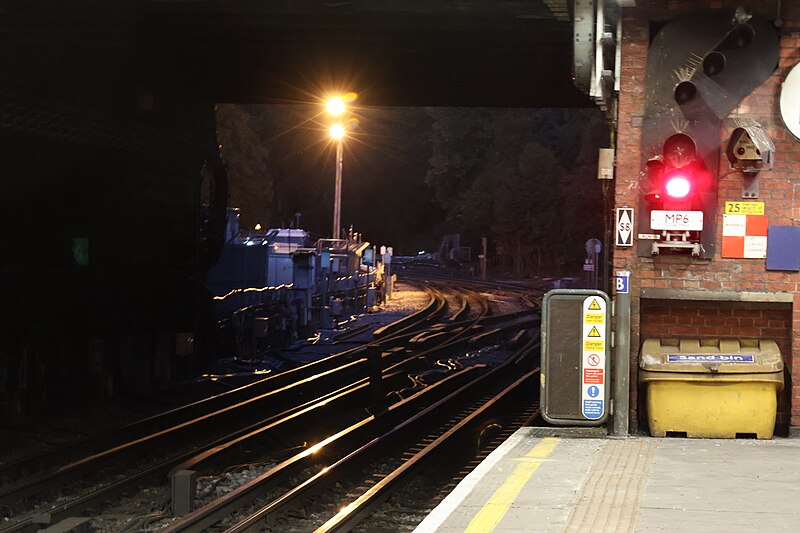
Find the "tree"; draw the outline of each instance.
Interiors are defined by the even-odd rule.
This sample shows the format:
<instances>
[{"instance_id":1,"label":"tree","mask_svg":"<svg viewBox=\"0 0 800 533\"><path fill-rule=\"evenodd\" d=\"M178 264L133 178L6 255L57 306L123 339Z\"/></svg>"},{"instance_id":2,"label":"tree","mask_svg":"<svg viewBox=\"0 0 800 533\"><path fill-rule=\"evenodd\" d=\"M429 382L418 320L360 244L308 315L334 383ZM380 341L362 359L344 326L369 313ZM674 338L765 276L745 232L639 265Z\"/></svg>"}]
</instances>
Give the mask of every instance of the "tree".
<instances>
[{"instance_id":1,"label":"tree","mask_svg":"<svg viewBox=\"0 0 800 533\"><path fill-rule=\"evenodd\" d=\"M231 104L222 104L217 107L218 136L221 144L221 152L226 164L230 183L228 206L241 208L241 228L251 228L257 223L268 224L270 207L273 201L273 177L269 167L269 148L259 140L254 116L243 106Z\"/></svg>"},{"instance_id":2,"label":"tree","mask_svg":"<svg viewBox=\"0 0 800 533\"><path fill-rule=\"evenodd\" d=\"M591 156L595 165L598 142L602 135L603 125L601 115L577 111L554 110L466 109L432 109L428 111L435 120L431 136L432 154L426 180L451 221L458 221L468 241L476 244L479 236L489 236L500 260L517 275L575 268L582 259L582 242L602 229L602 205L599 186L595 183Z\"/></svg>"}]
</instances>

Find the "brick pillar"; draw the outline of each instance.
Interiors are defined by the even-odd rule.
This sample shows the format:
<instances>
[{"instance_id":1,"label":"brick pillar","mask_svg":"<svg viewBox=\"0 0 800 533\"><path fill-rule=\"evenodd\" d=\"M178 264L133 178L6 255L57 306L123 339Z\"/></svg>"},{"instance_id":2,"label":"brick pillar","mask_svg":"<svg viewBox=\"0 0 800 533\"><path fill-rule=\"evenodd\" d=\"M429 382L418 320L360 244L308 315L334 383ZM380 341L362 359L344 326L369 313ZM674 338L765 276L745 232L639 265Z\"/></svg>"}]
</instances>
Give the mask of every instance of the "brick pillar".
<instances>
[{"instance_id":1,"label":"brick pillar","mask_svg":"<svg viewBox=\"0 0 800 533\"><path fill-rule=\"evenodd\" d=\"M642 121L645 107L645 80L649 40L649 25L646 11L642 8L625 8L622 12L622 32L619 107L617 121L615 195L615 207L629 207L638 208L638 185L640 165ZM614 270L631 270L631 295L630 378L631 390L630 403L631 429L638 425L638 352L640 341L640 303L639 292L641 285L640 271L636 268L635 247L614 249L613 264ZM634 235L640 230L634 225Z\"/></svg>"}]
</instances>

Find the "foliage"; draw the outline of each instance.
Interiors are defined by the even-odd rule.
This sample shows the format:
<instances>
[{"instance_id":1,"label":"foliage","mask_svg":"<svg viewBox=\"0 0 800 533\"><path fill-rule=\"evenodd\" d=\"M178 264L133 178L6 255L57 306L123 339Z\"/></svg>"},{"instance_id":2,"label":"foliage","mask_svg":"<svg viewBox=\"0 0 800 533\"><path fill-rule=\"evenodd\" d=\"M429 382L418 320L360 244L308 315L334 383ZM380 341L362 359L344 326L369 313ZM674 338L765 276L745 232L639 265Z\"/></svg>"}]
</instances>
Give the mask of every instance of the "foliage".
<instances>
[{"instance_id":1,"label":"foliage","mask_svg":"<svg viewBox=\"0 0 800 533\"><path fill-rule=\"evenodd\" d=\"M488 236L499 259L518 275L574 268L582 259L584 241L594 236L602 237L603 226L600 188L595 179L597 147L604 132L601 114L575 110L447 109L430 109L429 113L434 119L431 140L433 150L426 181L451 220L457 220L464 229L466 240L475 244L480 236Z\"/></svg>"},{"instance_id":2,"label":"foliage","mask_svg":"<svg viewBox=\"0 0 800 533\"><path fill-rule=\"evenodd\" d=\"M229 206L239 207L242 211L241 218L242 228L251 228L257 223L265 224L268 219L269 208L273 200L272 174L269 167L269 147L260 142L254 117L241 106L232 104L222 104L217 107L217 126L222 155L225 161L231 186L229 190Z\"/></svg>"},{"instance_id":3,"label":"foliage","mask_svg":"<svg viewBox=\"0 0 800 533\"><path fill-rule=\"evenodd\" d=\"M488 237L493 255L502 265L520 275L547 272L567 272L581 267L586 239L603 236L603 202L596 178L597 147L606 145L608 130L598 110L451 108L354 108L351 112L359 127L349 131L344 147L342 221L374 244L393 246L397 254L414 254L421 249L434 250L445 233L462 233L462 243L477 249L482 236ZM300 226L318 236L330 236L332 218L335 146L327 138L328 119L317 105L252 106L220 105L219 132L231 179L231 205L242 208L243 228L258 222L271 227L292 225L300 212Z\"/></svg>"}]
</instances>

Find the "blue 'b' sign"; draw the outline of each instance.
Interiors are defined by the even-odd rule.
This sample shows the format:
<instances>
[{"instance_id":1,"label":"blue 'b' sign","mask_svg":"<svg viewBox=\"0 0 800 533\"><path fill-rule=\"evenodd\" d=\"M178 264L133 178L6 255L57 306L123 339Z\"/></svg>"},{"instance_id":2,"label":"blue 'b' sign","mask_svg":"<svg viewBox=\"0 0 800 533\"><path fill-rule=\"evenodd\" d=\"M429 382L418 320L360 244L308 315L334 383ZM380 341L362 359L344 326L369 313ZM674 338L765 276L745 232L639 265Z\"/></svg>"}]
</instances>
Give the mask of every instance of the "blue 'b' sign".
<instances>
[{"instance_id":1,"label":"blue 'b' sign","mask_svg":"<svg viewBox=\"0 0 800 533\"><path fill-rule=\"evenodd\" d=\"M615 290L617 294L625 294L629 293L629 288L630 272L618 272L615 278Z\"/></svg>"}]
</instances>

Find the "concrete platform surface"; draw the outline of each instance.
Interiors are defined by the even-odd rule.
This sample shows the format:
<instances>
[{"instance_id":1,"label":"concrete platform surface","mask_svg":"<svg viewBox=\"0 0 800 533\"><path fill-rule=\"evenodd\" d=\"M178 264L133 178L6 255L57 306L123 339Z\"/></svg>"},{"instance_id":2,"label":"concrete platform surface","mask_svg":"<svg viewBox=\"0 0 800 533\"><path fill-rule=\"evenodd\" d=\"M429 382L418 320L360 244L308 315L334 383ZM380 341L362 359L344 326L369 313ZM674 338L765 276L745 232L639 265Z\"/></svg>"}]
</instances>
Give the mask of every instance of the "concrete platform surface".
<instances>
[{"instance_id":1,"label":"concrete platform surface","mask_svg":"<svg viewBox=\"0 0 800 533\"><path fill-rule=\"evenodd\" d=\"M800 531L800 439L744 440L659 438L642 437L610 438L595 431L526 427L518 431L490 455L449 494L416 529L416 533L485 532L693 532L755 532Z\"/></svg>"}]
</instances>

